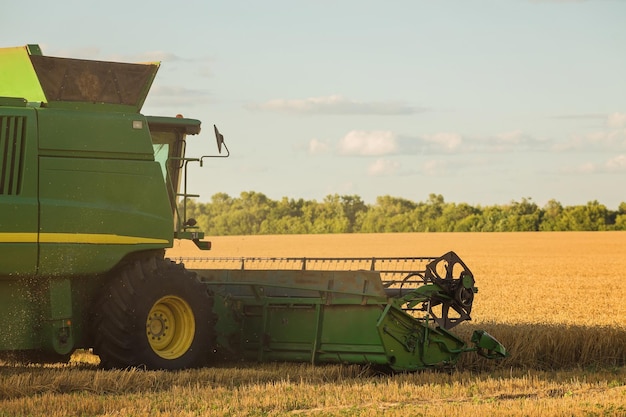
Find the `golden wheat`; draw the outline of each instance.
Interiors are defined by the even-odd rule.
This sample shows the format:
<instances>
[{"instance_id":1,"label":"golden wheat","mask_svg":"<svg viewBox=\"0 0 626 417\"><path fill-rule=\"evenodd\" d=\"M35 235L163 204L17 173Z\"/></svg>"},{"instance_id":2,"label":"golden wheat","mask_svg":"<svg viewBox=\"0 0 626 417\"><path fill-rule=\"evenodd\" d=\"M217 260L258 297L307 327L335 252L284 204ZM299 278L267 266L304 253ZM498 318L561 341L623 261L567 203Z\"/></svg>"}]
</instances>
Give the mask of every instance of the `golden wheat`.
<instances>
[{"instance_id":1,"label":"golden wheat","mask_svg":"<svg viewBox=\"0 0 626 417\"><path fill-rule=\"evenodd\" d=\"M212 251L202 254L186 243L178 242L167 256L278 256L299 257L350 256L437 256L454 249L474 273L479 289L472 314L474 320L453 329L466 338L476 326L488 330L507 346L512 356L496 364L472 355L463 356L456 372L423 372L403 375L379 375L373 369L355 366L312 366L305 364L224 364L211 368L181 372L103 371L95 368L98 359L84 352L76 353L68 366L0 366L0 416L251 416L379 416L444 416L470 414L477 416L626 416L626 307L624 303L626 281L622 276L626 268L626 232L564 233L404 234L214 237Z\"/></svg>"},{"instance_id":2,"label":"golden wheat","mask_svg":"<svg viewBox=\"0 0 626 417\"><path fill-rule=\"evenodd\" d=\"M199 252L191 242L178 242L166 254L172 258L209 256L222 257L241 257L245 256L266 257L276 256L291 257L346 257L439 256L451 250L455 251L474 273L479 291L474 302L473 319L478 322L562 324L588 326L604 325L626 327L626 304L623 299L626 292L626 232L528 232L524 233L428 233L244 236L223 236L211 238L214 247L208 252Z\"/></svg>"}]
</instances>

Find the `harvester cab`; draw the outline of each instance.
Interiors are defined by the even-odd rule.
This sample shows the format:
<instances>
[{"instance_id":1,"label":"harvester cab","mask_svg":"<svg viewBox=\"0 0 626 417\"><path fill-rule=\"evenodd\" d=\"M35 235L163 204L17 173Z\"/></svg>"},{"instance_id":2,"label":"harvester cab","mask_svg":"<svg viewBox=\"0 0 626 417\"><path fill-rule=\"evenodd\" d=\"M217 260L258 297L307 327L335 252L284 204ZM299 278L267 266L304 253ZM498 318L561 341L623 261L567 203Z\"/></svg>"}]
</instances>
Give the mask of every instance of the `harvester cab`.
<instances>
[{"instance_id":1,"label":"harvester cab","mask_svg":"<svg viewBox=\"0 0 626 417\"><path fill-rule=\"evenodd\" d=\"M150 116L146 116L152 138L155 160L160 163L166 183L167 192L175 221L174 239L192 240L200 250L210 250L211 242L203 240L204 234L198 227L195 219L187 217L187 203L189 198L198 198L199 194L193 194L188 191L188 168L191 163L198 163L202 168L205 158L224 158L230 155L223 136L214 124L214 131L219 155L205 155L199 158L186 156L186 136L200 133L200 120L186 119L177 114L176 119ZM227 151L222 155L222 147Z\"/></svg>"},{"instance_id":2,"label":"harvester cab","mask_svg":"<svg viewBox=\"0 0 626 417\"><path fill-rule=\"evenodd\" d=\"M182 117L143 116L140 112L160 63L132 64L44 56L37 45L0 49L0 352L22 353L32 360L67 359L74 349L92 348L106 368L141 366L151 369L176 369L203 366L226 357L237 359L376 364L401 372L454 365L463 352L476 351L489 359L507 356L504 347L486 332L474 331L471 347L449 330L469 319L476 290L473 273L454 252L438 257L366 258L164 258L165 249L173 246L174 239L192 239L201 250L210 248L194 219L187 218L187 200L199 196L188 192L188 165L198 163L201 167L207 158L230 156L222 134L213 126L219 154L196 158L185 156L187 136L200 134L201 121Z\"/></svg>"}]
</instances>

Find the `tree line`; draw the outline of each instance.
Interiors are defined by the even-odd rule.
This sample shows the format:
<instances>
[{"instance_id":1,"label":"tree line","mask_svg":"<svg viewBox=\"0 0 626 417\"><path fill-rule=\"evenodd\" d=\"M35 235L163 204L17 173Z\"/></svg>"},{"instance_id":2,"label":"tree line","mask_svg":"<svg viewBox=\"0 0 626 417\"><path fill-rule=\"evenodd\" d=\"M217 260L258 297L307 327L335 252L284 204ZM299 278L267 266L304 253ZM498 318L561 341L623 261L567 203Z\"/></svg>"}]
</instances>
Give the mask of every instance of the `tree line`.
<instances>
[{"instance_id":1,"label":"tree line","mask_svg":"<svg viewBox=\"0 0 626 417\"><path fill-rule=\"evenodd\" d=\"M241 193L239 197L232 197L225 193L215 193L207 204L191 199L186 200L187 217L196 219L198 227L208 235L305 234L344 233L442 232L502 232L525 231L585 231L626 230L626 202L622 202L615 212L597 201L591 201L584 205L564 206L556 200L551 200L541 208L528 197L505 205L475 206L465 203L447 203L442 195L430 194L426 201L415 202L404 198L389 196L377 197L375 204L366 204L358 195L328 195L322 201L284 198L280 200L272 200L262 193L250 191Z\"/></svg>"}]
</instances>

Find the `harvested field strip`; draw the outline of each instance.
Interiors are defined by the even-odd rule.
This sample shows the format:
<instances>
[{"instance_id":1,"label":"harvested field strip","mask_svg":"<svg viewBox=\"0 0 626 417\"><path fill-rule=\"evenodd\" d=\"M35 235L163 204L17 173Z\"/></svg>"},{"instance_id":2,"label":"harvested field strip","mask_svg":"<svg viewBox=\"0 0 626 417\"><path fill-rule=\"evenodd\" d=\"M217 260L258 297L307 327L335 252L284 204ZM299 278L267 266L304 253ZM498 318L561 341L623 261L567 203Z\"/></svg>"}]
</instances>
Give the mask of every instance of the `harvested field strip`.
<instances>
[{"instance_id":1,"label":"harvested field strip","mask_svg":"<svg viewBox=\"0 0 626 417\"><path fill-rule=\"evenodd\" d=\"M137 416L198 415L355 415L404 415L408 413L420 415L456 415L461 411L480 416L495 413L502 415L560 415L559 410L570 409L569 415L585 415L592 411L605 411L602 415L617 415L625 411L626 377L624 369L582 374L576 371L539 371L501 370L490 373L456 372L423 372L391 376L379 374L370 369L352 366L313 366L301 364L260 364L244 369L233 365L193 371L166 372L133 370L121 371L101 371L72 367L59 369L31 368L26 376L24 369L16 369L0 381L0 416L29 415L133 415ZM15 391L16 386L22 387L22 391ZM476 413L478 406L482 412Z\"/></svg>"}]
</instances>

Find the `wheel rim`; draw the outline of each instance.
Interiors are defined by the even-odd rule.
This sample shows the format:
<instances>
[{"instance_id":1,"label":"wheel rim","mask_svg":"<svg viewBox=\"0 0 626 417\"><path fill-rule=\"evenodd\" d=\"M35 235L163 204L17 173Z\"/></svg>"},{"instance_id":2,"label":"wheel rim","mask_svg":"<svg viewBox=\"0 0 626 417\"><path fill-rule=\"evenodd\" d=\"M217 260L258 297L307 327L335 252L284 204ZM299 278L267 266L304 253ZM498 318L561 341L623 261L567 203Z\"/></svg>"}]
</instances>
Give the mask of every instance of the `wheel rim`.
<instances>
[{"instance_id":1,"label":"wheel rim","mask_svg":"<svg viewBox=\"0 0 626 417\"><path fill-rule=\"evenodd\" d=\"M149 344L152 349L156 354L165 359L175 359L185 354L192 344L195 332L195 320L193 312L191 308L187 302L181 298L176 296L165 296L158 300L150 310L146 324L146 333Z\"/></svg>"}]
</instances>

